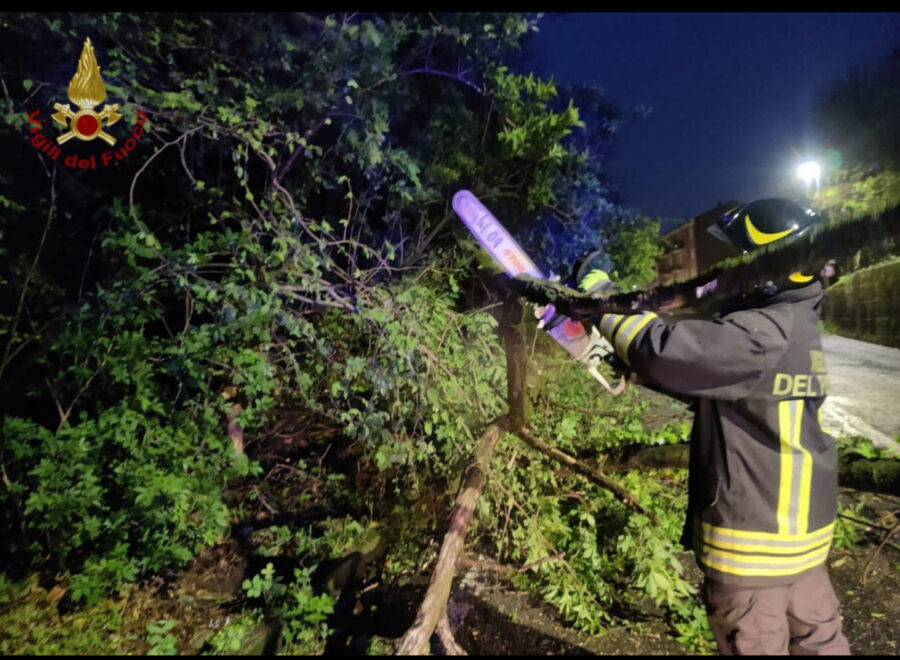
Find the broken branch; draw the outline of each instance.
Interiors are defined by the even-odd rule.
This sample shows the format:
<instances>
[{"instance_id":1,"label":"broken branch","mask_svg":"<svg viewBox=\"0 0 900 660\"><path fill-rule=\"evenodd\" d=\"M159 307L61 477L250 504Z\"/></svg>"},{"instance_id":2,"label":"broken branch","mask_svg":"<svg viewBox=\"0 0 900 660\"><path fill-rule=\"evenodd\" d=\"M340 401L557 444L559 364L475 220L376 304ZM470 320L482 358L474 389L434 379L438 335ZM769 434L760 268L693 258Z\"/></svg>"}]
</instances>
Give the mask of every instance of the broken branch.
<instances>
[{"instance_id":1,"label":"broken branch","mask_svg":"<svg viewBox=\"0 0 900 660\"><path fill-rule=\"evenodd\" d=\"M495 420L480 437L476 446L473 458L465 472L451 516L449 529L444 538L428 589L413 624L400 641L396 652L400 655L417 655L425 653L432 634L440 619L446 616L446 605L449 597L457 559L462 551L470 522L485 482L491 454L504 429L499 420Z\"/></svg>"},{"instance_id":2,"label":"broken branch","mask_svg":"<svg viewBox=\"0 0 900 660\"><path fill-rule=\"evenodd\" d=\"M634 511L648 517L655 523L659 524L660 520L656 515L639 503L633 494L595 469L581 463L571 456L546 444L523 426L516 434L528 445L556 461L565 465L594 482L594 483L611 492L628 507Z\"/></svg>"}]
</instances>

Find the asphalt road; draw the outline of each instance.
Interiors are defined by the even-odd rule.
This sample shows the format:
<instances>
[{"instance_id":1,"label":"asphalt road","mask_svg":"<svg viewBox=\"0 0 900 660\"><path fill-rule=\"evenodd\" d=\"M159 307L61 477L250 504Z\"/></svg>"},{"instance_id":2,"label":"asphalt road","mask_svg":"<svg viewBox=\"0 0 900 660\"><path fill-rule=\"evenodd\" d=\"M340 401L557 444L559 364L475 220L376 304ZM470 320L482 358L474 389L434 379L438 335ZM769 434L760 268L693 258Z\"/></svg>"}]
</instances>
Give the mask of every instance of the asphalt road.
<instances>
[{"instance_id":1,"label":"asphalt road","mask_svg":"<svg viewBox=\"0 0 900 660\"><path fill-rule=\"evenodd\" d=\"M829 381L829 391L823 411L823 426L833 434L841 433L868 437L876 445L900 449L900 444L895 440L900 434L900 349L887 347L833 335L827 335L822 338Z\"/></svg>"}]
</instances>

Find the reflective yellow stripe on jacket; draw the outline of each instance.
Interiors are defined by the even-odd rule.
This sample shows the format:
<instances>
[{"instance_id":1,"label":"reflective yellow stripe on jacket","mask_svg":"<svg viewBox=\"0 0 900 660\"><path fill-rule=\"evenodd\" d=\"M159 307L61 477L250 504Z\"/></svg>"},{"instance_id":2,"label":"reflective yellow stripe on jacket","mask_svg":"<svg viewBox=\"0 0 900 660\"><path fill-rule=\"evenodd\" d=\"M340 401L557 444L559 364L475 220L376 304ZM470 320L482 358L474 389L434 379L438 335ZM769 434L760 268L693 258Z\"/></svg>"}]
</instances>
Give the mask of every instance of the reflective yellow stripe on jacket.
<instances>
[{"instance_id":1,"label":"reflective yellow stripe on jacket","mask_svg":"<svg viewBox=\"0 0 900 660\"><path fill-rule=\"evenodd\" d=\"M694 540L697 557L702 564L719 571L741 576L781 576L797 574L824 562L830 549L833 533L833 523L809 533L794 534L755 532L717 527L696 519L694 527L695 533Z\"/></svg>"},{"instance_id":2,"label":"reflective yellow stripe on jacket","mask_svg":"<svg viewBox=\"0 0 900 660\"><path fill-rule=\"evenodd\" d=\"M780 534L805 534L808 528L812 473L812 458L810 452L802 446L800 435L803 419L805 403L804 399L780 400L778 407L780 450L780 476L777 515L778 529Z\"/></svg>"},{"instance_id":3,"label":"reflective yellow stripe on jacket","mask_svg":"<svg viewBox=\"0 0 900 660\"><path fill-rule=\"evenodd\" d=\"M617 355L624 360L626 364L630 364L627 355L629 347L639 333L653 318L658 318L654 312L646 312L641 314L630 315L606 314L602 316L599 328L601 333L614 347Z\"/></svg>"},{"instance_id":4,"label":"reflective yellow stripe on jacket","mask_svg":"<svg viewBox=\"0 0 900 660\"><path fill-rule=\"evenodd\" d=\"M779 460L780 464L777 508L775 512L776 532L760 532L719 527L697 520L694 529L695 550L701 563L716 570L740 576L786 576L796 574L822 563L826 560L832 542L834 522L809 533L809 518L813 463L811 453L802 446L801 431L806 402L802 399L779 401L778 406Z\"/></svg>"}]
</instances>

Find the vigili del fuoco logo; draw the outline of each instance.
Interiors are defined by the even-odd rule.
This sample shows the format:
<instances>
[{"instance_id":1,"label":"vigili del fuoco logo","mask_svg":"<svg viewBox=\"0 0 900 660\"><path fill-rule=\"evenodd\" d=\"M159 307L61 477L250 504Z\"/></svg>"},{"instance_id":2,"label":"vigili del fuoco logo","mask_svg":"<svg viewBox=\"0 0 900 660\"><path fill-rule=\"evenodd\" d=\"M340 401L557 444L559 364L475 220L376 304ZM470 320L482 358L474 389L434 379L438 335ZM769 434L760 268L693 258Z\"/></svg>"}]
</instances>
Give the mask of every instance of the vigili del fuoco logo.
<instances>
[{"instance_id":1,"label":"vigili del fuoco logo","mask_svg":"<svg viewBox=\"0 0 900 660\"><path fill-rule=\"evenodd\" d=\"M53 160L59 160L62 154L64 166L80 169L96 169L126 158L135 148L139 139L143 136L146 113L142 110L137 111L135 122L129 136L117 148L117 137L105 130L120 121L124 116L118 112L120 104L104 104L99 113L95 109L108 97L90 38L86 38L77 66L77 70L69 84L67 92L68 100L78 108L74 112L69 104L54 103L54 107L57 112L50 117L62 132L55 140L44 135L42 131L43 123L38 118L41 111L37 110L30 113L28 119L31 124L31 144ZM72 138L82 142L90 142L98 138L111 147L116 147L101 153L82 154L60 146L69 144Z\"/></svg>"}]
</instances>

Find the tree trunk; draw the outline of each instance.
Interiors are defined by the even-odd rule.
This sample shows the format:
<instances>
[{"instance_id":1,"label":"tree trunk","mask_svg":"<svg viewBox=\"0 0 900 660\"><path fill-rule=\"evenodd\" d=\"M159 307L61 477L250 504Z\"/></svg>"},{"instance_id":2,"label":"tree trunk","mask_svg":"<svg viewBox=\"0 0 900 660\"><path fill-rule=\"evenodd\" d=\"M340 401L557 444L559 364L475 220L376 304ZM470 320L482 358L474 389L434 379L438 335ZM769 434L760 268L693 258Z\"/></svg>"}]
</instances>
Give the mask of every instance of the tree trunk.
<instances>
[{"instance_id":1,"label":"tree trunk","mask_svg":"<svg viewBox=\"0 0 900 660\"><path fill-rule=\"evenodd\" d=\"M866 459L862 458L850 459L845 458L840 460L838 477L840 486L868 492L895 495L900 495L900 459ZM689 456L689 444L679 444L648 447L623 452L628 458L604 464L604 471L609 472L628 470L643 470L665 468L688 468Z\"/></svg>"},{"instance_id":2,"label":"tree trunk","mask_svg":"<svg viewBox=\"0 0 900 660\"><path fill-rule=\"evenodd\" d=\"M476 446L473 459L466 470L451 517L449 529L445 536L425 597L419 609L414 623L401 639L397 649L398 655L416 655L427 653L429 640L439 620L446 616L446 607L455 573L455 564L463 549L467 531L486 478L486 474L493 449L504 430L498 419L482 434Z\"/></svg>"},{"instance_id":3,"label":"tree trunk","mask_svg":"<svg viewBox=\"0 0 900 660\"><path fill-rule=\"evenodd\" d=\"M839 482L841 486L869 492L894 495L900 495L900 460L892 459L859 459L851 461L844 460L840 462L839 473Z\"/></svg>"},{"instance_id":4,"label":"tree trunk","mask_svg":"<svg viewBox=\"0 0 900 660\"><path fill-rule=\"evenodd\" d=\"M404 635L396 648L399 655L421 654L427 652L428 643L438 623L442 624L439 634L443 642L450 645L448 652L455 654L465 653L453 639L447 619L446 610L457 560L463 549L468 528L486 479L491 454L502 433L508 429L520 429L524 423L525 350L520 328L523 308L515 296L507 294L503 307L500 330L505 346L507 366L507 395L509 411L505 419L495 420L480 437L475 449L473 458L465 472L451 517L450 527L444 538L428 589L412 626Z\"/></svg>"},{"instance_id":5,"label":"tree trunk","mask_svg":"<svg viewBox=\"0 0 900 660\"><path fill-rule=\"evenodd\" d=\"M464 649L458 645L452 633L448 617L446 612L437 624L436 631L440 640L444 647L447 655L468 655Z\"/></svg>"},{"instance_id":6,"label":"tree trunk","mask_svg":"<svg viewBox=\"0 0 900 660\"><path fill-rule=\"evenodd\" d=\"M509 409L508 418L508 428L512 430L521 428L524 424L525 357L525 347L520 328L522 317L522 307L517 298L511 296L504 302L501 332L505 346L507 366L507 397Z\"/></svg>"}]
</instances>

